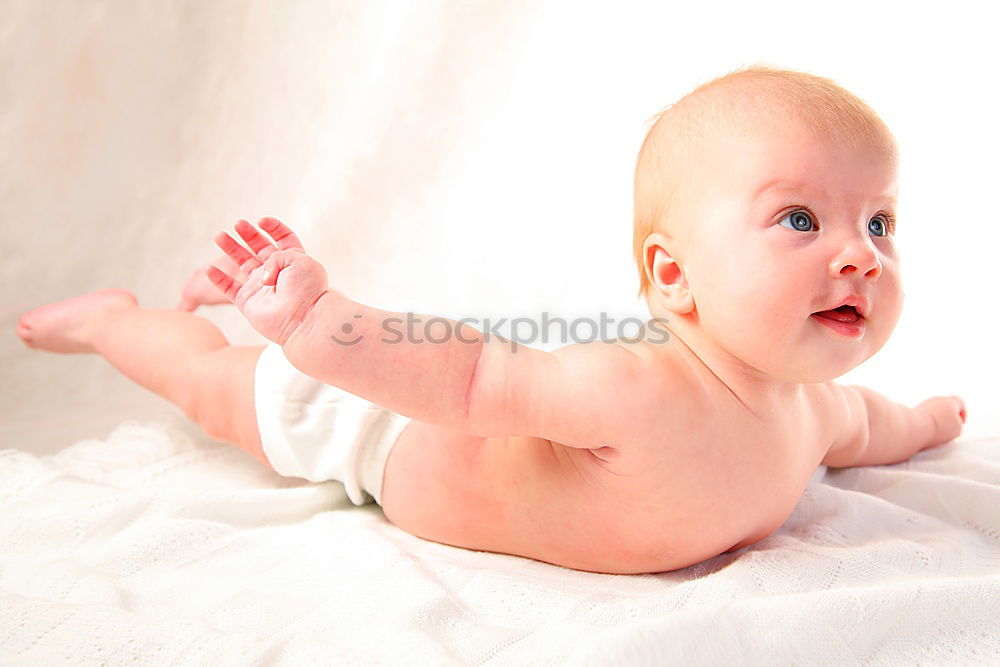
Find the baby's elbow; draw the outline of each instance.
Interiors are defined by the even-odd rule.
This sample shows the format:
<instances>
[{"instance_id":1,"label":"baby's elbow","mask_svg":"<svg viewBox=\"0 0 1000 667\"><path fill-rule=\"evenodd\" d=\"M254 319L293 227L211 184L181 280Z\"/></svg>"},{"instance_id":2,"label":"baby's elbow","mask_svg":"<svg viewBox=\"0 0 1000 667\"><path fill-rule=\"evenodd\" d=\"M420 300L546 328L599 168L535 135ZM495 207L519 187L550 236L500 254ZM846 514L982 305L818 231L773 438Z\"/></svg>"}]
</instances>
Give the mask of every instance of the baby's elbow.
<instances>
[{"instance_id":1,"label":"baby's elbow","mask_svg":"<svg viewBox=\"0 0 1000 667\"><path fill-rule=\"evenodd\" d=\"M824 458L821 464L834 468L845 468L865 465L864 456L868 450L869 438L868 428L865 428L857 437L831 447Z\"/></svg>"},{"instance_id":2,"label":"baby's elbow","mask_svg":"<svg viewBox=\"0 0 1000 667\"><path fill-rule=\"evenodd\" d=\"M829 467L842 468L864 465L863 459L868 451L871 437L870 413L863 394L858 387L848 386L834 386L840 392L840 401L836 405L836 416L834 422L840 425L840 438L831 445L821 464Z\"/></svg>"}]
</instances>

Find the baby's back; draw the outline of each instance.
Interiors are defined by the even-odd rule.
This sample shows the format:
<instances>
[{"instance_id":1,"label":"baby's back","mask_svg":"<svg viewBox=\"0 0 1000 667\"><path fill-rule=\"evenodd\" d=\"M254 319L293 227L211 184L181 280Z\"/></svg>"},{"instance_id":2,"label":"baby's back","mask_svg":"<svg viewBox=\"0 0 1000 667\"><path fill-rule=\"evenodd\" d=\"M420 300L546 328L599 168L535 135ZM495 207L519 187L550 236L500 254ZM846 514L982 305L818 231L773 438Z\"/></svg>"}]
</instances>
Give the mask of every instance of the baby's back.
<instances>
[{"instance_id":1,"label":"baby's back","mask_svg":"<svg viewBox=\"0 0 1000 667\"><path fill-rule=\"evenodd\" d=\"M777 529L792 512L807 483L829 447L829 429L822 417L827 396L822 385L804 385L796 402L756 416L710 372L703 373L678 346L623 342L646 371L627 387L607 387L608 414L620 413L622 401L630 402L633 418L606 446L588 449L530 436L472 437L415 421L411 438L424 438L406 453L393 451L385 477L389 486L392 463L408 470L395 476L395 484L435 475L440 457L457 473L421 499L420 519L405 525L407 512L416 511L413 504L396 510L384 505L388 518L410 532L437 541L473 549L516 554L577 569L613 573L635 573L674 570L762 539ZM392 502L392 492L383 490L384 501Z\"/></svg>"},{"instance_id":2,"label":"baby's back","mask_svg":"<svg viewBox=\"0 0 1000 667\"><path fill-rule=\"evenodd\" d=\"M615 412L617 401L634 401L636 396L657 397L637 414L628 432L604 448L582 449L539 438L519 437L500 438L489 444L503 469L495 484L507 500L508 514L522 517L519 547L531 557L580 569L608 572L646 572L676 569L763 539L777 529L792 512L808 481L828 449L830 435L824 416L825 389L819 385L803 385L797 402L756 415L712 375L702 373L682 355L678 345L655 346L642 342L626 344L648 369L637 387L608 387L609 412Z\"/></svg>"}]
</instances>

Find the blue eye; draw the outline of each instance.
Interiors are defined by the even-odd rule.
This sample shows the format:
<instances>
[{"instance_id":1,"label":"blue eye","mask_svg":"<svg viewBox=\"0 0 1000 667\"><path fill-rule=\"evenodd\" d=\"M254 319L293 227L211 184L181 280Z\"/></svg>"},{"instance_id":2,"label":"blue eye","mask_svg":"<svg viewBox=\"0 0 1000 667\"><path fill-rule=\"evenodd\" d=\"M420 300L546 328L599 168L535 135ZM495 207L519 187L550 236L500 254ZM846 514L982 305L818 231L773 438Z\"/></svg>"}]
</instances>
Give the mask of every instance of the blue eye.
<instances>
[{"instance_id":1,"label":"blue eye","mask_svg":"<svg viewBox=\"0 0 1000 667\"><path fill-rule=\"evenodd\" d=\"M809 212L799 209L787 215L779 221L780 225L794 231L801 231L803 232L814 231L815 225ZM880 214L870 220L868 224L868 231L878 237L883 237L888 236L890 232L894 227L893 219L886 214Z\"/></svg>"},{"instance_id":2,"label":"blue eye","mask_svg":"<svg viewBox=\"0 0 1000 667\"><path fill-rule=\"evenodd\" d=\"M868 225L869 231L880 237L886 236L888 234L886 222L880 217L875 217L870 220Z\"/></svg>"},{"instance_id":3,"label":"blue eye","mask_svg":"<svg viewBox=\"0 0 1000 667\"><path fill-rule=\"evenodd\" d=\"M812 231L811 227L814 227L814 223L808 213L802 210L798 210L786 215L778 224L794 231ZM788 220L788 224L784 223Z\"/></svg>"}]
</instances>

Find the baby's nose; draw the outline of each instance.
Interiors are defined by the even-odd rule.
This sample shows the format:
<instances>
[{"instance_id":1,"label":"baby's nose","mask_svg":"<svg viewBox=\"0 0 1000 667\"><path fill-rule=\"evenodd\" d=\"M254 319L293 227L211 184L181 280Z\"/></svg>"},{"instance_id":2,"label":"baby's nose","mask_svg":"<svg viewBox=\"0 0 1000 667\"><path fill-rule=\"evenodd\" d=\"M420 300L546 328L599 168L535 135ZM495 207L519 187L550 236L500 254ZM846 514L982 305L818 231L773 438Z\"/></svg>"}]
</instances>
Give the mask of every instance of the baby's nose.
<instances>
[{"instance_id":1,"label":"baby's nose","mask_svg":"<svg viewBox=\"0 0 1000 667\"><path fill-rule=\"evenodd\" d=\"M882 266L877 253L870 241L866 240L862 242L855 242L842 249L831 263L831 273L835 276L851 275L859 273L870 279L875 279L881 274Z\"/></svg>"}]
</instances>

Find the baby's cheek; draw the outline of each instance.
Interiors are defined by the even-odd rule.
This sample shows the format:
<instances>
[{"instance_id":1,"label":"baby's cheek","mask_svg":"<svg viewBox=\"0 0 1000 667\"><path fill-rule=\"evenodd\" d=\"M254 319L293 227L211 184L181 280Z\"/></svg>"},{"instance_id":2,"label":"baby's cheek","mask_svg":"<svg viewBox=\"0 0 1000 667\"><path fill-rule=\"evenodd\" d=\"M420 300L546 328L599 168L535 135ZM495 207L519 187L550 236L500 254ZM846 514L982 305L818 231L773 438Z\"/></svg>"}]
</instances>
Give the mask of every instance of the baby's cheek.
<instances>
[{"instance_id":1,"label":"baby's cheek","mask_svg":"<svg viewBox=\"0 0 1000 667\"><path fill-rule=\"evenodd\" d=\"M887 337L894 330L900 318L904 303L904 297L900 283L893 275L891 281L883 285L883 289L878 291L878 297L871 305L872 311L871 316L880 318Z\"/></svg>"}]
</instances>

